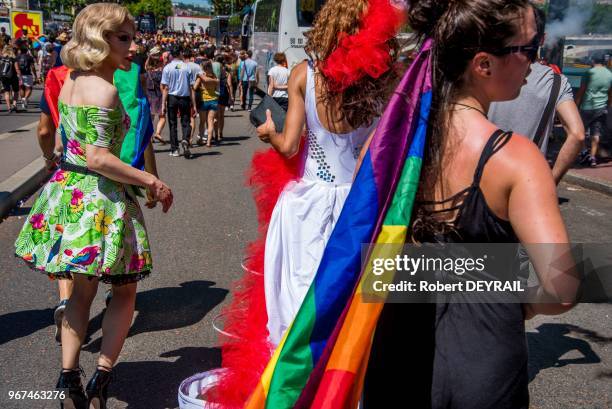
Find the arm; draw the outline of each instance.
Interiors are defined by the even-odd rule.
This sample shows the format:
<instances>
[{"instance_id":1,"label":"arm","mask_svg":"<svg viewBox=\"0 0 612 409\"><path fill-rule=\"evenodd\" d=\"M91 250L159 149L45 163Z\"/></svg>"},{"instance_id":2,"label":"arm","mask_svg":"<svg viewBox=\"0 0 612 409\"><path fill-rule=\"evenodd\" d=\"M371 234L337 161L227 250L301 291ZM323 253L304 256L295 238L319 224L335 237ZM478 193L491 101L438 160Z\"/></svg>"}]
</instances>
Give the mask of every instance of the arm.
<instances>
[{"instance_id":1,"label":"arm","mask_svg":"<svg viewBox=\"0 0 612 409\"><path fill-rule=\"evenodd\" d=\"M154 200L161 200L163 207L163 211L167 212L172 203L172 194L167 185L150 173L137 169L125 163L110 152L108 148L99 147L91 144L87 144L87 167L92 170L108 178L121 183L141 186L147 188Z\"/></svg>"},{"instance_id":2,"label":"arm","mask_svg":"<svg viewBox=\"0 0 612 409\"><path fill-rule=\"evenodd\" d=\"M567 171L569 170L580 151L584 147L585 133L584 126L577 107L573 100L568 100L561 103L557 108L557 112L565 130L567 136L554 164L552 172L555 183L558 184Z\"/></svg>"},{"instance_id":3,"label":"arm","mask_svg":"<svg viewBox=\"0 0 612 409\"><path fill-rule=\"evenodd\" d=\"M14 62L14 67L16 72L19 79L20 85L22 82L22 76L21 71L19 67L19 65L17 61Z\"/></svg>"},{"instance_id":4,"label":"arm","mask_svg":"<svg viewBox=\"0 0 612 409\"><path fill-rule=\"evenodd\" d=\"M294 69L294 74L290 77L288 90L289 96L289 105L283 133L277 133L269 111L267 113L267 121L259 127L257 129L258 136L265 142L269 141L274 148L285 157L289 157L293 156L298 152L301 137L305 120L305 92L307 69L306 63L302 63Z\"/></svg>"},{"instance_id":5,"label":"arm","mask_svg":"<svg viewBox=\"0 0 612 409\"><path fill-rule=\"evenodd\" d=\"M49 65L50 67L54 67L57 59L58 54L56 50L54 49L51 54L50 57L49 61Z\"/></svg>"},{"instance_id":6,"label":"arm","mask_svg":"<svg viewBox=\"0 0 612 409\"><path fill-rule=\"evenodd\" d=\"M581 82L581 85L578 91L577 91L575 100L578 107L580 107L583 100L584 95L586 91L588 83L588 81L583 78Z\"/></svg>"},{"instance_id":7,"label":"arm","mask_svg":"<svg viewBox=\"0 0 612 409\"><path fill-rule=\"evenodd\" d=\"M34 58L32 56L31 65L31 69L33 76L33 77L36 82L37 77L36 66L36 62Z\"/></svg>"},{"instance_id":8,"label":"arm","mask_svg":"<svg viewBox=\"0 0 612 409\"><path fill-rule=\"evenodd\" d=\"M167 85L163 84L160 85L160 86L162 93L162 102L161 111L162 115L165 115L166 113L166 109L168 97L168 89Z\"/></svg>"},{"instance_id":9,"label":"arm","mask_svg":"<svg viewBox=\"0 0 612 409\"><path fill-rule=\"evenodd\" d=\"M271 96L273 95L274 87L275 87L274 80L269 74L268 77L268 85L267 94Z\"/></svg>"},{"instance_id":10,"label":"arm","mask_svg":"<svg viewBox=\"0 0 612 409\"><path fill-rule=\"evenodd\" d=\"M158 172L157 170L156 161L152 145L153 144L149 143L144 153L145 171L153 175L157 178L159 178ZM156 206L156 202L153 196L148 189L146 193L147 197L147 202L144 204L149 208L153 208Z\"/></svg>"},{"instance_id":11,"label":"arm","mask_svg":"<svg viewBox=\"0 0 612 409\"><path fill-rule=\"evenodd\" d=\"M51 116L41 112L37 132L37 137L39 145L46 162L46 166L48 170L52 170L56 165L59 159L56 155L55 148L56 143L55 138L55 133L56 129L52 120Z\"/></svg>"},{"instance_id":12,"label":"arm","mask_svg":"<svg viewBox=\"0 0 612 409\"><path fill-rule=\"evenodd\" d=\"M538 314L555 315L563 313L573 308L580 281L574 269L575 264L569 250L569 238L559 209L555 183L548 165L536 146L530 143L526 138L514 137L498 160L507 160L505 178L509 180L508 215L513 228L521 243L525 245L540 281L540 287L530 288L529 302L523 305L528 319Z\"/></svg>"}]
</instances>

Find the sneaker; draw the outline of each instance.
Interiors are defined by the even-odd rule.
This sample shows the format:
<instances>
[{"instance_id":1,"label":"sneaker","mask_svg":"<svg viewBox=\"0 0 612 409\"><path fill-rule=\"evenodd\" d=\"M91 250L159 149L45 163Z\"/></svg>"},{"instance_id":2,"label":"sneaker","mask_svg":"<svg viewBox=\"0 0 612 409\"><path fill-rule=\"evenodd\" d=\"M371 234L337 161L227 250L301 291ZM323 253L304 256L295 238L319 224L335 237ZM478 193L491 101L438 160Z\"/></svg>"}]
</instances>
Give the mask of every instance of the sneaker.
<instances>
[{"instance_id":1,"label":"sneaker","mask_svg":"<svg viewBox=\"0 0 612 409\"><path fill-rule=\"evenodd\" d=\"M61 332L62 322L64 314L68 299L63 299L56 308L54 312L54 321L56 326L55 333L55 339L58 344L61 344Z\"/></svg>"},{"instance_id":2,"label":"sneaker","mask_svg":"<svg viewBox=\"0 0 612 409\"><path fill-rule=\"evenodd\" d=\"M179 151L177 150L172 150L169 154L169 156L175 157L179 157L180 155L179 156Z\"/></svg>"},{"instance_id":3,"label":"sneaker","mask_svg":"<svg viewBox=\"0 0 612 409\"><path fill-rule=\"evenodd\" d=\"M185 140L181 141L181 146L183 150L183 154L186 159L189 159L191 156L190 148L189 146L189 142Z\"/></svg>"},{"instance_id":4,"label":"sneaker","mask_svg":"<svg viewBox=\"0 0 612 409\"><path fill-rule=\"evenodd\" d=\"M591 167L595 167L597 166L597 162L596 157L592 156L591 155L590 161L590 165Z\"/></svg>"},{"instance_id":5,"label":"sneaker","mask_svg":"<svg viewBox=\"0 0 612 409\"><path fill-rule=\"evenodd\" d=\"M202 146L206 143L206 139L202 137L198 137L196 141L196 143L198 146Z\"/></svg>"},{"instance_id":6,"label":"sneaker","mask_svg":"<svg viewBox=\"0 0 612 409\"><path fill-rule=\"evenodd\" d=\"M590 160L590 155L588 151L588 150L585 149L581 151L578 156L578 160L579 164L583 165L587 164Z\"/></svg>"}]
</instances>

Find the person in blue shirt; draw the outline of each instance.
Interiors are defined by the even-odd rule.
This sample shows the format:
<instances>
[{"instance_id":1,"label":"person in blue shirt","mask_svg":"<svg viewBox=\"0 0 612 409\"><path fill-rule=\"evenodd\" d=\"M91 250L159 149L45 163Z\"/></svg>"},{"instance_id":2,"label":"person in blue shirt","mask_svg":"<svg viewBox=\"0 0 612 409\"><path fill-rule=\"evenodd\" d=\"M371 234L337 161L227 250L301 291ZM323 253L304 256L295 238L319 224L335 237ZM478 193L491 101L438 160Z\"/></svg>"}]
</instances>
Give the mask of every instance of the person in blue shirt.
<instances>
[{"instance_id":1,"label":"person in blue shirt","mask_svg":"<svg viewBox=\"0 0 612 409\"><path fill-rule=\"evenodd\" d=\"M241 97L241 104L244 111L247 107L247 92L248 94L248 111L252 110L255 89L258 85L259 79L258 65L252 58L252 50L248 50L245 52L241 52L240 56L241 62L239 68L239 77L242 90Z\"/></svg>"},{"instance_id":2,"label":"person in blue shirt","mask_svg":"<svg viewBox=\"0 0 612 409\"><path fill-rule=\"evenodd\" d=\"M191 157L190 146L191 132L190 117L197 114L194 89L195 77L193 71L184 59L184 51L181 47L177 47L172 53L174 59L168 64L164 68L162 72L161 87L162 91L162 115L168 113L167 118L169 125L171 148L170 156L179 157L179 146L177 128L177 117L180 113L181 120L182 134L181 148L182 146L184 156L187 160Z\"/></svg>"}]
</instances>

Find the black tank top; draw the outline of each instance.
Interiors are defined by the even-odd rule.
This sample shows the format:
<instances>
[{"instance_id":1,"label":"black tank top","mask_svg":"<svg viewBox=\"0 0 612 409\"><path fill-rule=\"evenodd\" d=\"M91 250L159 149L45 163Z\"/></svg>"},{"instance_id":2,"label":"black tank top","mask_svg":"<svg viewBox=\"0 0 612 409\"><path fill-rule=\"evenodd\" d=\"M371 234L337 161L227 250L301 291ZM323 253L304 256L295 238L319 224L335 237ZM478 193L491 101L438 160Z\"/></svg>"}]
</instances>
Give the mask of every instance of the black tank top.
<instances>
[{"instance_id":1,"label":"black tank top","mask_svg":"<svg viewBox=\"0 0 612 409\"><path fill-rule=\"evenodd\" d=\"M413 239L419 242L455 242L478 243L514 243L518 241L510 222L495 215L486 202L484 195L480 187L480 183L485 165L491 157L510 141L512 133L498 130L491 135L484 148L476 168L472 184L454 195L442 201L417 201L414 220L412 228ZM457 211L453 220L441 220L438 215ZM435 210L434 205L441 205L448 206L450 203L450 207Z\"/></svg>"}]
</instances>

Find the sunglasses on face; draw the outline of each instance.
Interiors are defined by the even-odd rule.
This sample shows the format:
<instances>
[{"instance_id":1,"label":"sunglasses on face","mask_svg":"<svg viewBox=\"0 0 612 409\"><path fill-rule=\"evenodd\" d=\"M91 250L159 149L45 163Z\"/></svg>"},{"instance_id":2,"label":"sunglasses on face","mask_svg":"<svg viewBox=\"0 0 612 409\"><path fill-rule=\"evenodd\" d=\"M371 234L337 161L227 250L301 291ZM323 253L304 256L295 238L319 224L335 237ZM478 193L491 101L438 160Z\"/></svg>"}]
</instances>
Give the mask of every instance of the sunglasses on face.
<instances>
[{"instance_id":1,"label":"sunglasses on face","mask_svg":"<svg viewBox=\"0 0 612 409\"><path fill-rule=\"evenodd\" d=\"M529 44L520 46L509 46L491 50L486 51L498 57L515 53L521 53L525 55L531 63L535 62L537 58L539 48L540 48L540 36L535 36L533 40Z\"/></svg>"}]
</instances>

